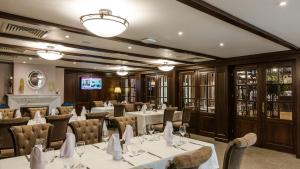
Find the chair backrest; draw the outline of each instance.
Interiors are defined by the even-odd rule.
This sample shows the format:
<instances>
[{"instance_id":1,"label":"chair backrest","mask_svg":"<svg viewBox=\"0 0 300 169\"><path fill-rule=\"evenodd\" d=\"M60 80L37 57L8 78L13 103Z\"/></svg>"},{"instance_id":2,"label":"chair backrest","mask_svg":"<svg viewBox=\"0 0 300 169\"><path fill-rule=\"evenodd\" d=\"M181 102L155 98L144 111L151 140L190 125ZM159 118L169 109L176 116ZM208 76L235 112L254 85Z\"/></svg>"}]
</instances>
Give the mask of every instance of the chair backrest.
<instances>
[{"instance_id":1,"label":"chair backrest","mask_svg":"<svg viewBox=\"0 0 300 169\"><path fill-rule=\"evenodd\" d=\"M134 111L138 111L138 107L139 107L140 111L143 105L143 102L135 102L134 105Z\"/></svg>"},{"instance_id":2,"label":"chair backrest","mask_svg":"<svg viewBox=\"0 0 300 169\"><path fill-rule=\"evenodd\" d=\"M169 167L166 169L197 169L210 158L212 154L212 150L211 147L205 146L197 150L179 155L174 157L174 158L170 163Z\"/></svg>"},{"instance_id":3,"label":"chair backrest","mask_svg":"<svg viewBox=\"0 0 300 169\"><path fill-rule=\"evenodd\" d=\"M133 112L135 110L134 105L135 104L124 104L125 110L125 112Z\"/></svg>"},{"instance_id":4,"label":"chair backrest","mask_svg":"<svg viewBox=\"0 0 300 169\"><path fill-rule=\"evenodd\" d=\"M102 112L100 113L90 113L86 114L86 119L98 119L100 123L100 130L99 134L101 135L101 139L102 137L103 123L107 116L108 116L109 112Z\"/></svg>"},{"instance_id":5,"label":"chair backrest","mask_svg":"<svg viewBox=\"0 0 300 169\"><path fill-rule=\"evenodd\" d=\"M47 117L48 109L47 107L38 107L36 108L28 108L28 110L30 114L31 119L33 119L35 115L36 112L39 111L42 118L44 118L46 115Z\"/></svg>"},{"instance_id":6,"label":"chair backrest","mask_svg":"<svg viewBox=\"0 0 300 169\"><path fill-rule=\"evenodd\" d=\"M118 129L120 137L121 139L122 137L122 136L126 128L126 125L131 125L133 129L134 135L137 136L138 136L137 119L135 116L126 116L122 117L115 117L114 119L116 122Z\"/></svg>"},{"instance_id":7,"label":"chair backrest","mask_svg":"<svg viewBox=\"0 0 300 169\"><path fill-rule=\"evenodd\" d=\"M4 109L0 109L0 112L2 112L2 115L3 119L13 119L14 117L14 116L16 109L12 109L6 108Z\"/></svg>"},{"instance_id":8,"label":"chair backrest","mask_svg":"<svg viewBox=\"0 0 300 169\"><path fill-rule=\"evenodd\" d=\"M124 116L124 110L125 108L124 104L114 104L114 117L117 117Z\"/></svg>"},{"instance_id":9,"label":"chair backrest","mask_svg":"<svg viewBox=\"0 0 300 169\"><path fill-rule=\"evenodd\" d=\"M229 142L227 146L227 148L225 152L223 164L223 169L240 169L240 165L244 152L246 148L251 146L255 144L257 140L257 137L255 133L248 133L243 137L234 139L234 140Z\"/></svg>"},{"instance_id":10,"label":"chair backrest","mask_svg":"<svg viewBox=\"0 0 300 169\"><path fill-rule=\"evenodd\" d=\"M37 124L35 125L11 126L10 130L13 137L14 148L15 152L15 156L18 156L30 154L33 146L35 145L36 139L43 139L47 142L46 143L47 146L49 142L49 138L51 134L53 127L51 124Z\"/></svg>"},{"instance_id":11,"label":"chair backrest","mask_svg":"<svg viewBox=\"0 0 300 169\"><path fill-rule=\"evenodd\" d=\"M70 123L69 124L72 129L73 133L74 133L76 138L76 142L80 141L84 141L86 145L87 144L92 144L96 143L101 142L102 138L101 134L100 133L100 123L98 119L90 119L88 120L74 121Z\"/></svg>"},{"instance_id":12,"label":"chair backrest","mask_svg":"<svg viewBox=\"0 0 300 169\"><path fill-rule=\"evenodd\" d=\"M57 141L61 141L65 139L67 130L68 124L69 121L72 116L72 114L67 114L63 115L47 116L46 117L46 122L53 125L54 126L51 134L49 140L51 142Z\"/></svg>"},{"instance_id":13,"label":"chair backrest","mask_svg":"<svg viewBox=\"0 0 300 169\"><path fill-rule=\"evenodd\" d=\"M102 101L92 101L92 106L95 107L104 107L104 102Z\"/></svg>"},{"instance_id":14,"label":"chair backrest","mask_svg":"<svg viewBox=\"0 0 300 169\"><path fill-rule=\"evenodd\" d=\"M114 104L113 105L118 103L118 101L116 100L108 100L112 103L110 104Z\"/></svg>"},{"instance_id":15,"label":"chair backrest","mask_svg":"<svg viewBox=\"0 0 300 169\"><path fill-rule=\"evenodd\" d=\"M191 115L194 110L194 107L186 107L183 109L182 120L182 124L189 124L190 123Z\"/></svg>"},{"instance_id":16,"label":"chair backrest","mask_svg":"<svg viewBox=\"0 0 300 169\"><path fill-rule=\"evenodd\" d=\"M9 129L13 126L17 126L26 125L30 119L29 117L21 117L23 118L8 119L4 119L0 120L0 149L9 149L14 147L13 144L13 140L11 135L9 131Z\"/></svg>"},{"instance_id":17,"label":"chair backrest","mask_svg":"<svg viewBox=\"0 0 300 169\"><path fill-rule=\"evenodd\" d=\"M168 121L172 122L173 120L174 115L175 111L179 108L175 107L169 107L164 110L163 123L163 127L165 127L167 121Z\"/></svg>"},{"instance_id":18,"label":"chair backrest","mask_svg":"<svg viewBox=\"0 0 300 169\"><path fill-rule=\"evenodd\" d=\"M75 108L72 106L62 106L57 108L59 112L59 115L67 115L72 113L72 110Z\"/></svg>"}]
</instances>

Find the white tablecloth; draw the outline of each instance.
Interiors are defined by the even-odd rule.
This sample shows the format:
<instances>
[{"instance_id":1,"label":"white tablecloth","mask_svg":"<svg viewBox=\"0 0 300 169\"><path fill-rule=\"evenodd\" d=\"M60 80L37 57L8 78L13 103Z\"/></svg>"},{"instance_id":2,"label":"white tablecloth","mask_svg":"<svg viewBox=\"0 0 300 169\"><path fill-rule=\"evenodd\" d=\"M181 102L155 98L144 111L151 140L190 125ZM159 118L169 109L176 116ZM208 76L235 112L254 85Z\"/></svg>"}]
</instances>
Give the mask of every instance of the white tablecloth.
<instances>
[{"instance_id":1,"label":"white tablecloth","mask_svg":"<svg viewBox=\"0 0 300 169\"><path fill-rule=\"evenodd\" d=\"M143 131L144 128L145 130L146 125L151 124L156 124L163 123L164 110L159 110L157 111L146 111L145 115L142 111L134 112L125 112L125 116L135 116L137 117L138 129L139 132ZM182 119L182 111L175 111L173 121L177 121Z\"/></svg>"},{"instance_id":2,"label":"white tablecloth","mask_svg":"<svg viewBox=\"0 0 300 169\"><path fill-rule=\"evenodd\" d=\"M92 107L91 109L91 113L99 113L108 112L109 114L109 116L114 116L114 107Z\"/></svg>"},{"instance_id":3,"label":"white tablecloth","mask_svg":"<svg viewBox=\"0 0 300 169\"><path fill-rule=\"evenodd\" d=\"M111 156L101 149L95 147L91 145L85 146L85 152L81 160L83 164L91 169L145 169L143 168L164 169L168 165L168 161L177 155L201 148L203 146L210 146L213 152L212 155L208 161L202 165L201 165L199 169L215 169L219 168L218 163L217 157L214 145L212 144L190 139L186 138L186 144L182 146L182 149L171 147L166 146L166 143L161 136L159 141L146 141L142 144L134 144L147 152L140 155L133 157L129 157L128 153L123 155L126 161L114 161ZM25 156L19 156L0 160L0 169L29 169L30 163L27 161ZM72 159L64 159L56 158L53 163L48 164L45 169L58 168L56 169L64 168L64 165L68 164L71 165L77 165L79 161L78 157L76 153ZM101 148L105 146L104 143L99 143L95 145ZM138 142L138 138L134 138L133 142Z\"/></svg>"}]
</instances>

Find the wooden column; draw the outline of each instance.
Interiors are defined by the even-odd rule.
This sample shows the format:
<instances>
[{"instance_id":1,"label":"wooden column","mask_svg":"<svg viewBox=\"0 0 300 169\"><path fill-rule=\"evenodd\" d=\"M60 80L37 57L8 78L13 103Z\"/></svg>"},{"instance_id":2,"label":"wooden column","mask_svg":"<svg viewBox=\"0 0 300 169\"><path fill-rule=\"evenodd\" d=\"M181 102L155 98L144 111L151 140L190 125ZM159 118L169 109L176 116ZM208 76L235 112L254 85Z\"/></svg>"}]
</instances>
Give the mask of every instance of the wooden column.
<instances>
[{"instance_id":1,"label":"wooden column","mask_svg":"<svg viewBox=\"0 0 300 169\"><path fill-rule=\"evenodd\" d=\"M300 59L299 55L296 59L296 91L296 117L292 117L295 118L296 118L296 123L295 136L296 146L295 151L297 159L298 158L300 158L300 98L300 90L297 88L300 87Z\"/></svg>"}]
</instances>

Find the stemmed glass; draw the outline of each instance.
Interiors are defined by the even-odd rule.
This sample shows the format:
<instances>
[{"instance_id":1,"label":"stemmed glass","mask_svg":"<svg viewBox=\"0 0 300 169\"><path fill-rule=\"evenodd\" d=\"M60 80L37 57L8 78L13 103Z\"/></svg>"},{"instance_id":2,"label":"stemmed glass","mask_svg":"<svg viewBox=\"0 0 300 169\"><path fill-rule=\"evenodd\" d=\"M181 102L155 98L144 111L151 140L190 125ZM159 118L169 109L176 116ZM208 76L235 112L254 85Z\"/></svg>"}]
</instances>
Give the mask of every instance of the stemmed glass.
<instances>
[{"instance_id":1,"label":"stemmed glass","mask_svg":"<svg viewBox=\"0 0 300 169\"><path fill-rule=\"evenodd\" d=\"M186 131L186 126L185 125L181 125L179 129L179 132L181 136L181 142L180 140L181 144L184 144L185 142L183 140L184 135L185 137Z\"/></svg>"},{"instance_id":2,"label":"stemmed glass","mask_svg":"<svg viewBox=\"0 0 300 169\"><path fill-rule=\"evenodd\" d=\"M149 124L148 126L147 124L147 129L150 134L151 138L150 140L152 140L152 137L154 136L152 136L154 132L154 130L155 130L153 125Z\"/></svg>"},{"instance_id":3,"label":"stemmed glass","mask_svg":"<svg viewBox=\"0 0 300 169\"><path fill-rule=\"evenodd\" d=\"M81 158L83 155L85 151L85 142L84 141L80 141L76 143L76 150L75 148L76 152L80 158L80 162L77 167L78 168L84 168L84 166L81 162Z\"/></svg>"},{"instance_id":4,"label":"stemmed glass","mask_svg":"<svg viewBox=\"0 0 300 169\"><path fill-rule=\"evenodd\" d=\"M105 151L107 146L107 143L109 139L109 131L107 130L103 130L102 133L102 140L103 140L105 144L104 148L101 149Z\"/></svg>"},{"instance_id":5,"label":"stemmed glass","mask_svg":"<svg viewBox=\"0 0 300 169\"><path fill-rule=\"evenodd\" d=\"M137 109L139 112L141 109L141 108L138 104Z\"/></svg>"}]
</instances>

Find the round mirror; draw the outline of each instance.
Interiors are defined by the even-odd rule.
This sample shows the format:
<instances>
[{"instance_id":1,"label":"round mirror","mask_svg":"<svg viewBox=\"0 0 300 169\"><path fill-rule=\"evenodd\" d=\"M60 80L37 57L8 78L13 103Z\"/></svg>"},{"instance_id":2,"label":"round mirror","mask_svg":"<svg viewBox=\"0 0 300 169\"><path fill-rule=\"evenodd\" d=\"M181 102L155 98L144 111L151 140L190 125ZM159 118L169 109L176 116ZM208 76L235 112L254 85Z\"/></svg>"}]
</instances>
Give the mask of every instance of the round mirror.
<instances>
[{"instance_id":1,"label":"round mirror","mask_svg":"<svg viewBox=\"0 0 300 169\"><path fill-rule=\"evenodd\" d=\"M31 71L28 76L27 82L29 87L33 89L38 89L42 88L45 84L46 80L46 78L43 72L42 72L38 70L33 70L35 71Z\"/></svg>"}]
</instances>

